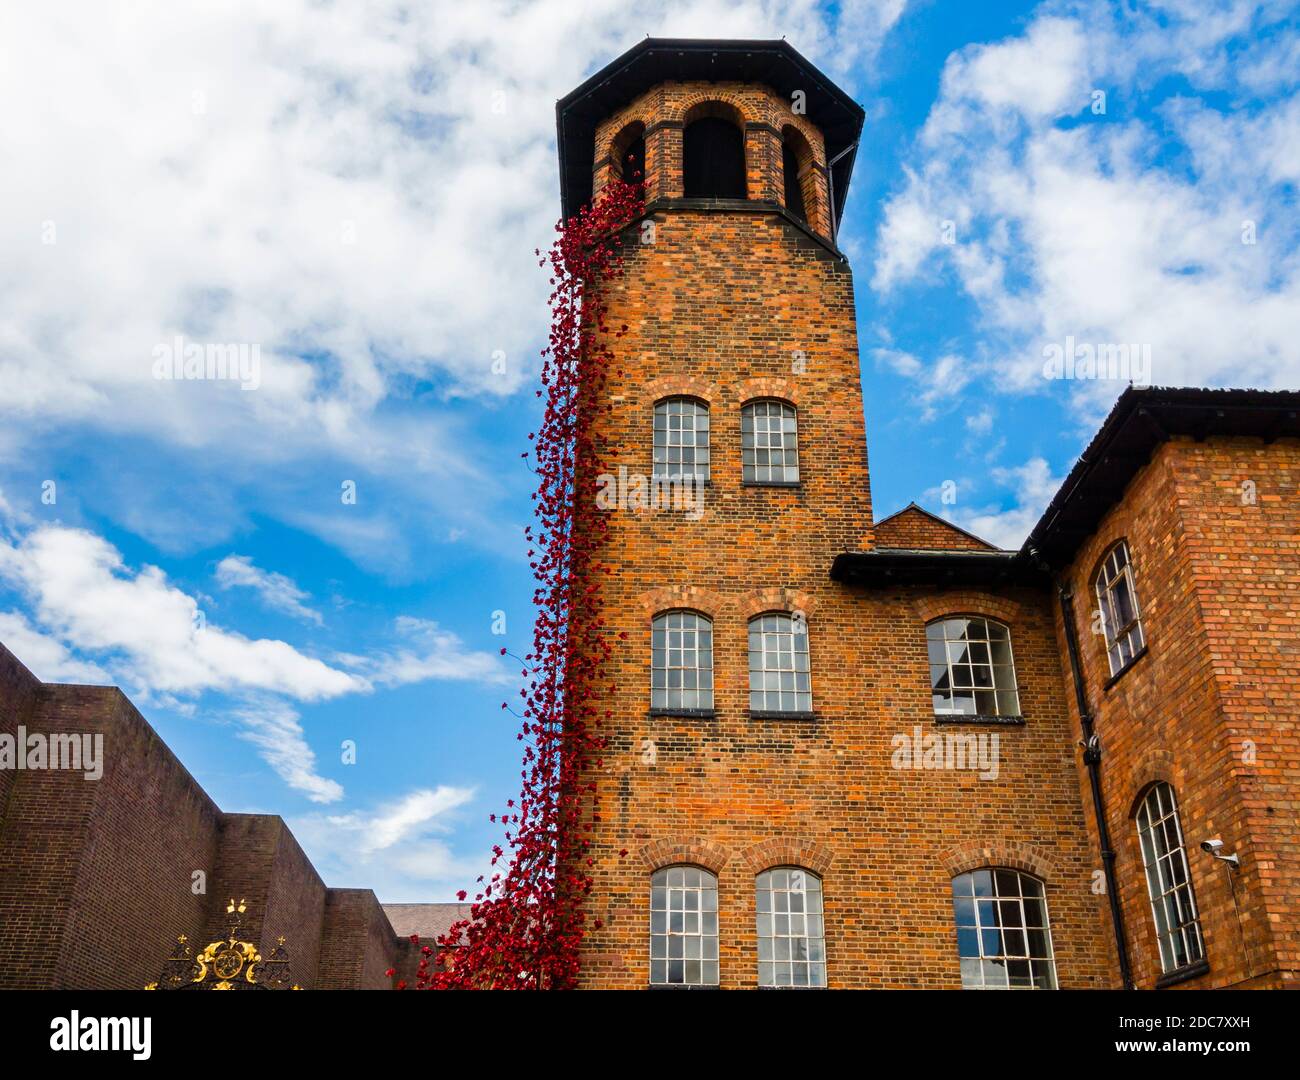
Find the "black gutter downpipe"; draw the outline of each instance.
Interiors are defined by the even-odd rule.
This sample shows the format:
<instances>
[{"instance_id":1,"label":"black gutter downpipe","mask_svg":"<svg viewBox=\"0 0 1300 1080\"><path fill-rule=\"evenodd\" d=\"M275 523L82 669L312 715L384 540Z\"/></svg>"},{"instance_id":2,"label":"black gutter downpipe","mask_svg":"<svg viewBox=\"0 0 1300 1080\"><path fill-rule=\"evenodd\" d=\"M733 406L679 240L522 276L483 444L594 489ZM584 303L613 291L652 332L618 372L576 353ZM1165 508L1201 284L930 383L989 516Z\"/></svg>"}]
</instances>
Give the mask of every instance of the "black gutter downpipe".
<instances>
[{"instance_id":1,"label":"black gutter downpipe","mask_svg":"<svg viewBox=\"0 0 1300 1080\"><path fill-rule=\"evenodd\" d=\"M1082 735L1083 755L1088 771L1105 879L1123 989L1134 989L1127 949L1122 913L1119 901L1114 863L1116 856L1111 844L1100 778L1101 743L1094 731L1093 719L1088 707L1079 658L1078 645L1075 629L1073 596L1063 585L1058 584L1058 592Z\"/></svg>"}]
</instances>

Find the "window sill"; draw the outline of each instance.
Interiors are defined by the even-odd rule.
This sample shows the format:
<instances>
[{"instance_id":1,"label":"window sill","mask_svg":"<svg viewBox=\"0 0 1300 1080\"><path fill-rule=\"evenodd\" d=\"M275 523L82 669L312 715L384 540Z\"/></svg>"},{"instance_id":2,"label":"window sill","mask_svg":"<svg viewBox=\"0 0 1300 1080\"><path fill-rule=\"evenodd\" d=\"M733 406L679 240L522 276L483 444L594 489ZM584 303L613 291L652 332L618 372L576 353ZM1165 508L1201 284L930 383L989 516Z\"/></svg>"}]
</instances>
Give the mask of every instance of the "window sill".
<instances>
[{"instance_id":1,"label":"window sill","mask_svg":"<svg viewBox=\"0 0 1300 1080\"><path fill-rule=\"evenodd\" d=\"M758 986L754 988L760 991L774 991L778 992L793 991L823 991L828 988L824 986Z\"/></svg>"},{"instance_id":2,"label":"window sill","mask_svg":"<svg viewBox=\"0 0 1300 1080\"><path fill-rule=\"evenodd\" d=\"M716 719L716 710L712 709L664 708L651 708L648 712L649 717L676 717L698 719Z\"/></svg>"},{"instance_id":3,"label":"window sill","mask_svg":"<svg viewBox=\"0 0 1300 1080\"><path fill-rule=\"evenodd\" d=\"M1023 715L1007 716L984 714L934 714L933 722L938 725L968 724L973 725L1008 726L1025 726L1026 720Z\"/></svg>"},{"instance_id":4,"label":"window sill","mask_svg":"<svg viewBox=\"0 0 1300 1080\"><path fill-rule=\"evenodd\" d=\"M801 481L746 481L742 480L742 488L768 488L791 489L797 489L801 487Z\"/></svg>"},{"instance_id":5,"label":"window sill","mask_svg":"<svg viewBox=\"0 0 1300 1080\"><path fill-rule=\"evenodd\" d=\"M770 711L749 709L749 717L753 719L776 720L788 720L803 721L816 719L816 714L811 711Z\"/></svg>"},{"instance_id":6,"label":"window sill","mask_svg":"<svg viewBox=\"0 0 1300 1080\"><path fill-rule=\"evenodd\" d=\"M711 991L720 989L720 985L716 984L709 985L701 984L672 984L670 983L658 984L646 984L646 989L654 991Z\"/></svg>"},{"instance_id":7,"label":"window sill","mask_svg":"<svg viewBox=\"0 0 1300 1080\"><path fill-rule=\"evenodd\" d=\"M1113 675L1103 685L1103 692L1107 691L1118 682L1141 660L1148 654L1148 646L1144 645L1129 661L1126 665Z\"/></svg>"},{"instance_id":8,"label":"window sill","mask_svg":"<svg viewBox=\"0 0 1300 1080\"><path fill-rule=\"evenodd\" d=\"M1209 972L1210 968L1207 960L1205 958L1160 976L1154 984L1156 989L1163 989L1196 978Z\"/></svg>"},{"instance_id":9,"label":"window sill","mask_svg":"<svg viewBox=\"0 0 1300 1080\"><path fill-rule=\"evenodd\" d=\"M709 489L712 485L711 477L701 478L697 476L687 475L659 474L651 473L649 482L667 485L689 483Z\"/></svg>"}]
</instances>

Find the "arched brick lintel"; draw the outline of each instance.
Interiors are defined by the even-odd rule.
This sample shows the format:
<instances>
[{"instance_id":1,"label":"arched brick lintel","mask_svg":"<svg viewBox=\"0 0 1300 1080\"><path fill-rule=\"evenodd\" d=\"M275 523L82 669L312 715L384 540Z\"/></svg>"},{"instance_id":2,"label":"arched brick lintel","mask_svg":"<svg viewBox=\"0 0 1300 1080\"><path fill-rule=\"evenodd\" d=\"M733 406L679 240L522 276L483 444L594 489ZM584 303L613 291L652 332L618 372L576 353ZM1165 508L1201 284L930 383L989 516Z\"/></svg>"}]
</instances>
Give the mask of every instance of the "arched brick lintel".
<instances>
[{"instance_id":1,"label":"arched brick lintel","mask_svg":"<svg viewBox=\"0 0 1300 1080\"><path fill-rule=\"evenodd\" d=\"M728 849L715 842L683 837L665 837L646 844L637 852L646 872L652 872L667 866L687 864L700 866L719 876L730 859L731 854Z\"/></svg>"},{"instance_id":2,"label":"arched brick lintel","mask_svg":"<svg viewBox=\"0 0 1300 1080\"><path fill-rule=\"evenodd\" d=\"M782 587L770 587L748 591L737 596L734 602L737 611L744 617L748 619L763 613L773 611L802 612L806 617L811 618L816 608L816 599L810 594L797 589Z\"/></svg>"},{"instance_id":3,"label":"arched brick lintel","mask_svg":"<svg viewBox=\"0 0 1300 1080\"><path fill-rule=\"evenodd\" d=\"M766 399L784 400L798 409L800 405L800 389L795 380L777 376L762 376L744 379L737 385L738 399L741 405L755 400Z\"/></svg>"},{"instance_id":4,"label":"arched brick lintel","mask_svg":"<svg viewBox=\"0 0 1300 1080\"><path fill-rule=\"evenodd\" d=\"M1033 845L1012 843L1008 844L968 844L947 850L940 857L940 861L951 878L974 869L1002 867L1024 871L1049 884L1058 880L1058 872L1054 861L1046 851Z\"/></svg>"},{"instance_id":5,"label":"arched brick lintel","mask_svg":"<svg viewBox=\"0 0 1300 1080\"><path fill-rule=\"evenodd\" d=\"M739 852L740 858L748 869L755 875L773 867L782 866L798 867L811 871L821 877L829 870L834 860L834 852L824 845L811 840L798 837L775 837L749 846Z\"/></svg>"},{"instance_id":6,"label":"arched brick lintel","mask_svg":"<svg viewBox=\"0 0 1300 1080\"><path fill-rule=\"evenodd\" d=\"M1122 773L1122 779L1129 799L1128 817L1135 817L1149 788L1157 782L1165 782L1171 786L1180 805L1184 797L1185 773L1178 765L1172 751L1164 748L1147 748L1137 759L1126 765Z\"/></svg>"},{"instance_id":7,"label":"arched brick lintel","mask_svg":"<svg viewBox=\"0 0 1300 1080\"><path fill-rule=\"evenodd\" d=\"M914 601L914 609L924 624L948 615L980 615L993 618L1015 630L1023 615L1021 604L1013 599L977 591L961 590L917 597Z\"/></svg>"},{"instance_id":8,"label":"arched brick lintel","mask_svg":"<svg viewBox=\"0 0 1300 1080\"><path fill-rule=\"evenodd\" d=\"M641 593L637 599L648 619L661 612L676 609L687 609L697 611L712 619L716 618L726 602L721 594L709 589L695 586L664 586Z\"/></svg>"},{"instance_id":9,"label":"arched brick lintel","mask_svg":"<svg viewBox=\"0 0 1300 1080\"><path fill-rule=\"evenodd\" d=\"M693 375L683 374L661 376L646 383L643 389L643 398L652 405L666 398L677 397L692 397L703 401L712 407L719 399L721 393L716 383Z\"/></svg>"}]
</instances>

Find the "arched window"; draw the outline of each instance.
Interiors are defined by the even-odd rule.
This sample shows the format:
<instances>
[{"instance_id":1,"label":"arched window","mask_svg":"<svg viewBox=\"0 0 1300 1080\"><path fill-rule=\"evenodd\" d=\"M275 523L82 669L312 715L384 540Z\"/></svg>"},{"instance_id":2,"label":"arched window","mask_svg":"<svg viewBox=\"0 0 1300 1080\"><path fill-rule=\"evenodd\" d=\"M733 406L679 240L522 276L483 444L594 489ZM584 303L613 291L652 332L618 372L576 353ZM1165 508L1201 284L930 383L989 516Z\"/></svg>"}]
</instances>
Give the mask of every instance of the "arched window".
<instances>
[{"instance_id":1,"label":"arched window","mask_svg":"<svg viewBox=\"0 0 1300 1080\"><path fill-rule=\"evenodd\" d=\"M1172 787L1163 781L1152 785L1139 807L1136 820L1163 972L1167 973L1197 962L1205 956L1198 913L1188 867L1177 805Z\"/></svg>"},{"instance_id":2,"label":"arched window","mask_svg":"<svg viewBox=\"0 0 1300 1080\"><path fill-rule=\"evenodd\" d=\"M747 199L743 122L733 109L720 103L705 103L691 110L686 119L683 137L683 172L685 197Z\"/></svg>"},{"instance_id":3,"label":"arched window","mask_svg":"<svg viewBox=\"0 0 1300 1080\"><path fill-rule=\"evenodd\" d=\"M672 866L655 871L651 878L650 931L650 982L654 985L718 985L718 898L716 877L708 871L694 866Z\"/></svg>"},{"instance_id":4,"label":"arched window","mask_svg":"<svg viewBox=\"0 0 1300 1080\"><path fill-rule=\"evenodd\" d=\"M689 611L674 611L660 614L652 620L652 710L711 710L713 706L713 678L712 623L705 616Z\"/></svg>"},{"instance_id":5,"label":"arched window","mask_svg":"<svg viewBox=\"0 0 1300 1080\"><path fill-rule=\"evenodd\" d=\"M618 176L627 183L645 183L645 151L644 124L638 121L626 126L613 141L611 156Z\"/></svg>"},{"instance_id":6,"label":"arched window","mask_svg":"<svg viewBox=\"0 0 1300 1080\"><path fill-rule=\"evenodd\" d=\"M1116 675L1129 665L1145 646L1145 641L1134 583L1132 566L1125 541L1120 541L1108 553L1096 578L1095 587L1102 618L1111 675Z\"/></svg>"},{"instance_id":7,"label":"arched window","mask_svg":"<svg viewBox=\"0 0 1300 1080\"><path fill-rule=\"evenodd\" d=\"M793 406L777 400L759 400L744 405L741 413L742 447L742 480L749 483L782 485L799 483L799 472L796 411Z\"/></svg>"},{"instance_id":8,"label":"arched window","mask_svg":"<svg viewBox=\"0 0 1300 1080\"><path fill-rule=\"evenodd\" d=\"M1021 716L1009 629L1001 623L981 617L961 617L942 618L926 626L933 706L936 715Z\"/></svg>"},{"instance_id":9,"label":"arched window","mask_svg":"<svg viewBox=\"0 0 1300 1080\"><path fill-rule=\"evenodd\" d=\"M1050 928L1043 884L1033 876L1010 869L980 869L958 875L951 883L963 989L1056 989L1057 984Z\"/></svg>"},{"instance_id":10,"label":"arched window","mask_svg":"<svg viewBox=\"0 0 1300 1080\"><path fill-rule=\"evenodd\" d=\"M822 888L820 879L800 867L770 869L758 875L756 881L756 908L758 955L758 985L762 987L787 986L825 987L826 978Z\"/></svg>"},{"instance_id":11,"label":"arched window","mask_svg":"<svg viewBox=\"0 0 1300 1080\"><path fill-rule=\"evenodd\" d=\"M697 480L708 480L710 473L710 420L709 407L703 402L689 398L669 398L657 403L654 408L653 431L653 475L671 478L693 477Z\"/></svg>"},{"instance_id":12,"label":"arched window","mask_svg":"<svg viewBox=\"0 0 1300 1080\"><path fill-rule=\"evenodd\" d=\"M808 207L804 192L801 176L812 164L812 151L803 135L794 126L787 126L782 133L782 154L784 197L785 207L790 213L803 220L808 221Z\"/></svg>"},{"instance_id":13,"label":"arched window","mask_svg":"<svg viewBox=\"0 0 1300 1080\"><path fill-rule=\"evenodd\" d=\"M806 621L786 613L768 613L750 619L749 627L750 710L756 712L783 713L811 713L810 670Z\"/></svg>"}]
</instances>

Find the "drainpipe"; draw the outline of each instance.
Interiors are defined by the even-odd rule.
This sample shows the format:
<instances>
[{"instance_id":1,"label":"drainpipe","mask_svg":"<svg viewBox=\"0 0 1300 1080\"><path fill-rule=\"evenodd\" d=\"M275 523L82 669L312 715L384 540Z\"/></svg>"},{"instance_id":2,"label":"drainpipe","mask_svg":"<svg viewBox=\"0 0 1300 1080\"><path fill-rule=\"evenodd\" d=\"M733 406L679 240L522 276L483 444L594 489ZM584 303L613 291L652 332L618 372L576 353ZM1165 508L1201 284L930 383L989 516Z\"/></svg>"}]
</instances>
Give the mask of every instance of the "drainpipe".
<instances>
[{"instance_id":1,"label":"drainpipe","mask_svg":"<svg viewBox=\"0 0 1300 1080\"><path fill-rule=\"evenodd\" d=\"M1082 734L1083 756L1088 772L1101 855L1122 983L1125 989L1134 989L1128 955L1115 871L1115 852L1112 848L1100 779L1101 743L1094 730L1093 719L1089 710L1081 669L1075 627L1073 597L1066 587L1058 582L1058 593Z\"/></svg>"}]
</instances>

